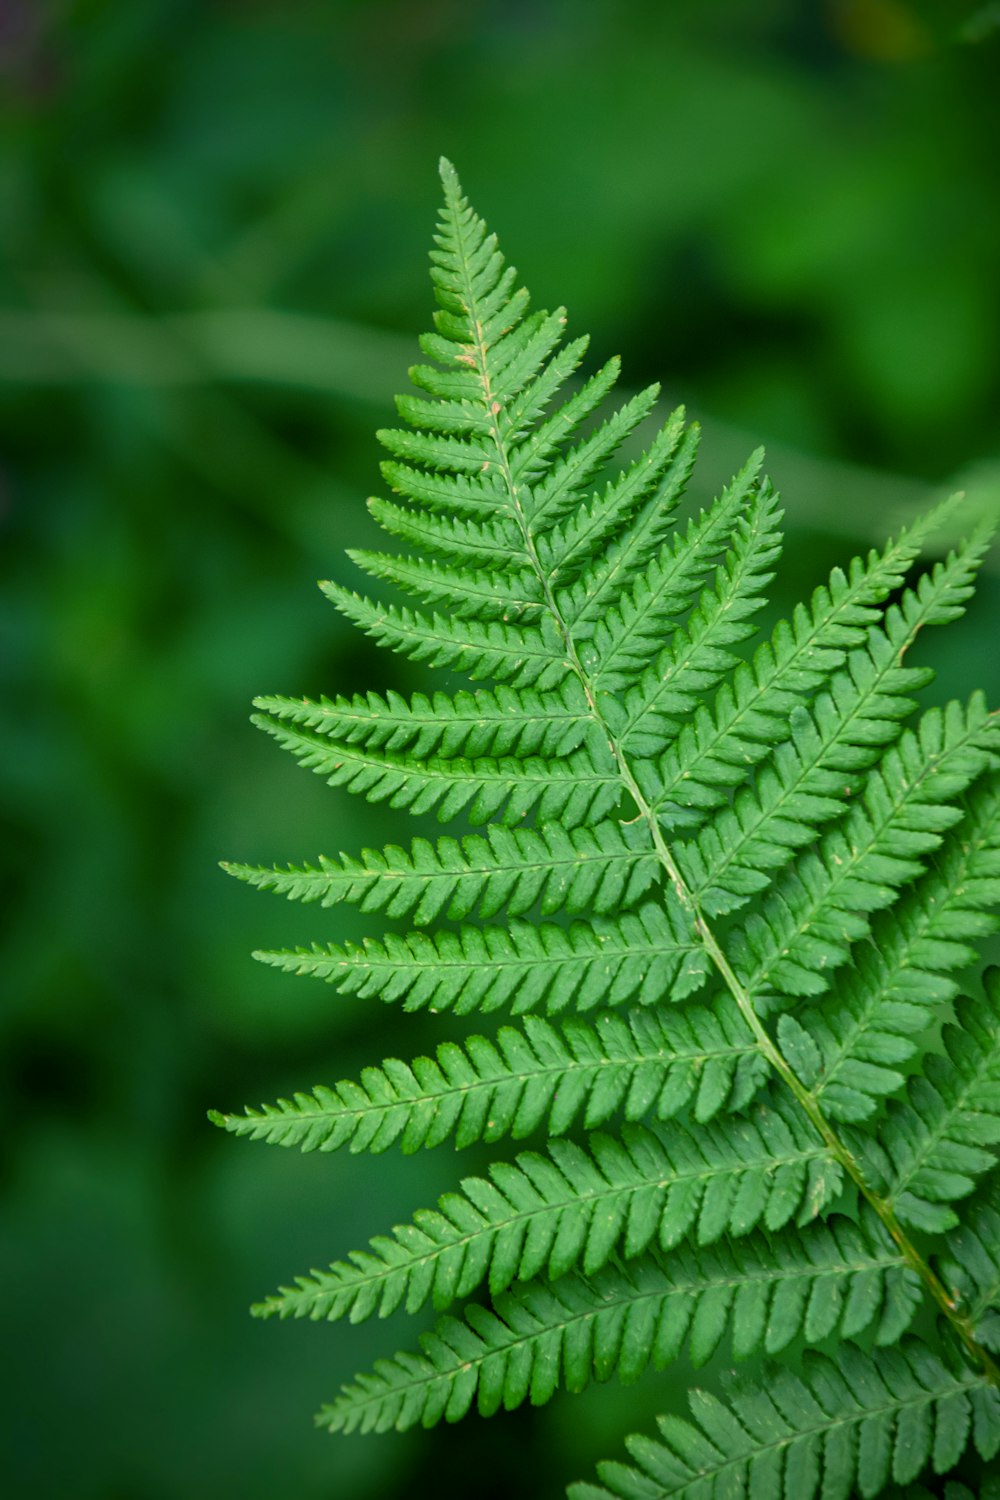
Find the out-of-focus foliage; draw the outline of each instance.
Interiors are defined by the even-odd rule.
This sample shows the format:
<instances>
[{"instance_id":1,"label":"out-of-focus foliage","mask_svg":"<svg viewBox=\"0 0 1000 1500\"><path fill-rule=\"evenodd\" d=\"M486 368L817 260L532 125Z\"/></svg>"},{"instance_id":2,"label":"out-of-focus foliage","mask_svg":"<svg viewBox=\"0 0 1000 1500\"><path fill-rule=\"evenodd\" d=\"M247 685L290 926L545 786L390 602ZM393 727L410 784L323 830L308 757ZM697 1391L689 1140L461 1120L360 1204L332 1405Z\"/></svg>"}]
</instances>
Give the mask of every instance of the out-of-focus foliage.
<instances>
[{"instance_id":1,"label":"out-of-focus foliage","mask_svg":"<svg viewBox=\"0 0 1000 1500\"><path fill-rule=\"evenodd\" d=\"M252 693L345 691L384 683L384 671L310 586L317 575L347 579L341 548L371 541L362 498L379 484L371 428L388 416L431 299L412 279L436 208L436 157L450 154L541 298L563 297L600 358L621 351L630 384L660 377L709 421L716 467L699 477L699 498L762 436L789 509L788 587L796 598L838 558L884 534L959 472L996 488L1000 179L995 102L1000 58L987 7L880 0L572 4L278 0L8 0L0 13L0 409L5 937L3 960L3 1315L11 1383L0 1463L12 1493L94 1500L291 1496L389 1500L437 1471L440 1494L465 1495L466 1453L495 1476L495 1495L551 1493L551 1470L581 1472L655 1401L650 1388L593 1390L570 1407L374 1445L312 1435L301 1415L396 1341L385 1327L340 1340L313 1326L261 1327L242 1310L292 1264L322 1263L437 1193L454 1174L446 1160L380 1158L378 1202L357 1161L241 1151L204 1122L204 1110L353 1074L374 1055L414 1054L449 1032L445 1019L391 1017L251 964L248 951L315 935L308 913L251 898L216 870L217 858L278 859L392 838L392 821L299 774L244 722ZM995 572L951 655L945 638L925 651L958 697L978 682L997 695Z\"/></svg>"}]
</instances>

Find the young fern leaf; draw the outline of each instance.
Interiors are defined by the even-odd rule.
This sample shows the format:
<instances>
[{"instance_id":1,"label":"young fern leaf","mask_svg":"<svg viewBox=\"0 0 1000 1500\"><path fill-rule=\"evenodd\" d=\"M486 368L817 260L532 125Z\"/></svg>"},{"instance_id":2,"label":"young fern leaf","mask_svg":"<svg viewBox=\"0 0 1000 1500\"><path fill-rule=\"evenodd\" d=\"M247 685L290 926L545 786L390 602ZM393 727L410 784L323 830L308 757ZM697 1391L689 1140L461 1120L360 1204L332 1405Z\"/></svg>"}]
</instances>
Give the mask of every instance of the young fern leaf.
<instances>
[{"instance_id":1,"label":"young fern leaf","mask_svg":"<svg viewBox=\"0 0 1000 1500\"><path fill-rule=\"evenodd\" d=\"M672 730L672 743L664 749L661 739L627 733L627 744L632 753L651 756L662 748L658 771L648 773L647 793L658 810L674 802L685 807L715 807L727 800L729 789L745 780L747 767L758 764L781 738L791 712L808 694L817 693L847 658L848 649L863 646L868 628L881 622L880 604L899 586L924 545L955 507L955 496L888 543L882 554L870 553L866 564L855 557L847 573L834 569L827 584L815 589L808 605L797 605L790 620L776 625L769 640L758 648L749 664L741 664L717 693L711 707L701 704L690 722Z\"/></svg>"},{"instance_id":2,"label":"young fern leaf","mask_svg":"<svg viewBox=\"0 0 1000 1500\"><path fill-rule=\"evenodd\" d=\"M577 1500L863 1497L953 1469L970 1441L986 1463L1000 1450L1000 1288L995 1148L1000 1145L1000 981L973 972L1000 905L1000 723L981 697L922 710L921 633L963 613L991 534L984 524L922 574L916 559L959 502L951 500L818 587L752 651L749 641L778 559L780 508L758 453L698 516L679 511L699 439L680 411L624 456L658 399L655 386L609 410L617 360L571 389L587 340L565 341L565 314L537 311L443 162L444 203L431 262L438 308L397 427L380 432L391 499L373 498L370 513L403 550L352 552L355 563L419 607L322 586L337 607L380 645L484 685L445 692L256 700L258 726L328 783L456 829L285 870L228 865L246 883L329 908L345 902L408 924L381 935L256 956L281 970L324 978L340 992L458 1016L507 1010L501 1029L240 1115L212 1113L232 1133L308 1151L373 1151L548 1137L463 1179L432 1208L262 1302L258 1314L354 1320L432 1305L442 1316L416 1352L381 1361L319 1415L331 1429L383 1429L495 1411L688 1357L696 1365L728 1346L739 1360L829 1340L831 1353L807 1353L801 1372L759 1365L725 1398L692 1392L692 1421L662 1417L660 1440L630 1439L633 1466L604 1464L600 1484L575 1486ZM482 1304L445 1311L478 1290Z\"/></svg>"},{"instance_id":3,"label":"young fern leaf","mask_svg":"<svg viewBox=\"0 0 1000 1500\"><path fill-rule=\"evenodd\" d=\"M227 871L259 888L271 889L289 898L330 906L342 902L357 904L364 912L383 911L392 916L410 916L423 926L442 914L457 921L473 912L488 918L504 908L518 916L538 903L543 914L591 910L603 915L641 898L659 876L655 854L643 845L641 830L634 825L607 820L590 829L565 830L555 823L537 830L491 826L489 835L439 839L436 844L414 838L409 851L391 845L381 852L364 850L359 861L343 854L338 861L321 856L318 868L271 870L226 864Z\"/></svg>"},{"instance_id":4,"label":"young fern leaf","mask_svg":"<svg viewBox=\"0 0 1000 1500\"><path fill-rule=\"evenodd\" d=\"M471 823L481 824L500 814L503 823L514 825L535 811L539 819L557 821L567 828L603 821L621 797L620 780L607 748L599 743L556 759L529 758L423 759L383 752L355 751L353 747L335 745L323 736L256 714L252 721L293 754L301 764L323 776L330 785L343 785L373 802L387 800L390 806L419 814L434 810L442 823L465 812Z\"/></svg>"},{"instance_id":5,"label":"young fern leaf","mask_svg":"<svg viewBox=\"0 0 1000 1500\"><path fill-rule=\"evenodd\" d=\"M731 808L722 808L694 839L677 845L678 859L693 897L703 909L713 913L730 910L767 885L798 848L814 841L816 828L841 816L845 798L859 791L862 773L872 767L899 734L900 721L917 706L907 694L926 684L932 673L902 667L902 659L923 627L953 619L968 596L988 539L980 536L921 579L917 590L906 590L900 606L889 609L884 627L871 627L863 650L853 652L809 711L798 705L788 718L788 739L778 744L751 789L739 792Z\"/></svg>"}]
</instances>

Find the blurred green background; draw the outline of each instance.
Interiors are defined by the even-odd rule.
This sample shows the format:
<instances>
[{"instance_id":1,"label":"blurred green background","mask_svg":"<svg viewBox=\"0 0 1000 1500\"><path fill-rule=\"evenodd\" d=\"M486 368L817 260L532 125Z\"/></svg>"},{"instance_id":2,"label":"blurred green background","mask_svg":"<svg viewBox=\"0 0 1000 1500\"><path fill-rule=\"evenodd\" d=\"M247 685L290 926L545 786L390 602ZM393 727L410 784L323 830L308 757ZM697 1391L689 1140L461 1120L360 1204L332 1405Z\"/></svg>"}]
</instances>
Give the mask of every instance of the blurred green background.
<instances>
[{"instance_id":1,"label":"blurred green background","mask_svg":"<svg viewBox=\"0 0 1000 1500\"><path fill-rule=\"evenodd\" d=\"M379 487L374 427L385 423L431 309L425 258L437 205L436 158L446 152L543 306L564 301L599 359L621 351L630 387L658 377L706 423L695 499L704 499L761 439L789 510L783 606L949 486L997 491L1000 376L1000 7L893 0L674 0L670 3L281 0L5 0L0 6L0 426L4 836L2 1280L6 1372L0 1464L8 1495L84 1500L209 1499L391 1500L435 1482L442 1497L556 1495L670 1394L664 1379L432 1435L336 1440L312 1432L309 1415L346 1377L416 1336L409 1324L338 1328L254 1323L245 1306L294 1273L335 1258L431 1200L456 1174L449 1150L413 1159L302 1158L223 1137L205 1122L206 1107L234 1108L429 1048L448 1026L358 1003L252 964L250 949L360 932L353 919L257 898L219 873L218 859L296 860L409 831L303 773L245 724L251 695L416 686L419 672L376 653L322 602L316 577L352 578L342 547L372 542L363 498ZM925 649L950 696L982 682L999 699L997 559L969 620Z\"/></svg>"}]
</instances>

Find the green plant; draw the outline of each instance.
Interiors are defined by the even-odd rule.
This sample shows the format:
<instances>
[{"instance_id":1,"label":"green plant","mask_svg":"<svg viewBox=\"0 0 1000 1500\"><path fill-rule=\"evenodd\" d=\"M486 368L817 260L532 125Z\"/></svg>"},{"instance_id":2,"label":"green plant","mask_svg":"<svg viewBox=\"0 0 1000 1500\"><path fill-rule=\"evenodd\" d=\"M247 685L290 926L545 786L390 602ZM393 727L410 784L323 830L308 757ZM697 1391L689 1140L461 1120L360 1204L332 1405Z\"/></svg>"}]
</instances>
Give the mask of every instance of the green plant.
<instances>
[{"instance_id":1,"label":"green plant","mask_svg":"<svg viewBox=\"0 0 1000 1500\"><path fill-rule=\"evenodd\" d=\"M493 1166L363 1251L266 1299L257 1312L319 1319L448 1306L486 1286L489 1300L443 1316L417 1352L382 1361L319 1413L330 1429L387 1429L493 1411L688 1357L700 1365L728 1339L745 1372L724 1399L693 1390L690 1421L664 1416L657 1439L630 1438L631 1466L603 1465L600 1485L574 1485L574 1497L867 1496L969 1463L973 1483L1000 1448L1000 1216L990 1188L1000 1130L1000 973L986 973L974 999L956 998L1000 900L1000 724L980 697L913 715L930 671L904 664L919 631L961 615L991 533L984 524L928 571L906 580L953 500L815 591L746 661L739 658L778 557L780 510L757 453L708 510L673 527L698 438L676 412L635 462L595 491L595 480L656 403L652 387L593 425L619 373L613 360L555 405L587 342L564 343L564 313L529 313L527 297L444 163L445 204L432 262L439 312L400 412L410 428L383 432L386 481L409 504L372 500L373 516L412 551L350 554L369 573L416 595L433 613L376 603L326 583L332 602L381 645L497 685L448 695L258 700L258 724L329 782L414 813L484 825L486 830L283 870L227 865L238 878L302 901L347 902L411 922L420 930L259 958L407 1008L513 1014L493 1039L480 1037L240 1116L212 1116L232 1132L308 1150L406 1150L548 1133L548 1144Z\"/></svg>"}]
</instances>

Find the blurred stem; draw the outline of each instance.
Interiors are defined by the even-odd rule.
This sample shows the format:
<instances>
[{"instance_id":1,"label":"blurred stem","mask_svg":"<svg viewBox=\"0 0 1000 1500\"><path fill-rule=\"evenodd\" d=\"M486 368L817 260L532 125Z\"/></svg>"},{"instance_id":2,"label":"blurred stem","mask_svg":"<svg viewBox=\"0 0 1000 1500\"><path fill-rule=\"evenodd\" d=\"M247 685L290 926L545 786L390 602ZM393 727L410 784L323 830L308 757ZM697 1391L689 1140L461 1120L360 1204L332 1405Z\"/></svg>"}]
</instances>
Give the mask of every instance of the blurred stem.
<instances>
[{"instance_id":1,"label":"blurred stem","mask_svg":"<svg viewBox=\"0 0 1000 1500\"><path fill-rule=\"evenodd\" d=\"M198 389L201 415L232 430L232 437L245 453L257 454L269 476L289 466L302 484L317 485L322 474L219 389L206 389L224 382L298 387L346 402L360 402L388 411L416 349L410 338L352 323L263 307L215 309L154 317L128 311L62 312L50 309L0 311L0 381L35 386L109 382L169 392ZM782 490L809 496L810 524L834 536L878 538L928 504L928 485L918 480L805 454L777 442L768 444L769 470ZM702 466L698 488L712 490L740 465L755 440L733 425L702 416L711 471ZM985 467L968 482L982 504L995 506L1000 495L1000 467ZM198 449L197 467L216 470L220 460ZM172 446L182 440L183 423L168 419Z\"/></svg>"},{"instance_id":2,"label":"blurred stem","mask_svg":"<svg viewBox=\"0 0 1000 1500\"><path fill-rule=\"evenodd\" d=\"M86 378L156 386L202 385L220 379L298 385L350 399L382 404L402 378L415 353L412 342L397 335L352 324L264 308L210 310L154 318L125 312L0 311L0 380L29 384L74 384Z\"/></svg>"}]
</instances>

